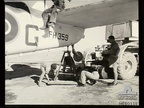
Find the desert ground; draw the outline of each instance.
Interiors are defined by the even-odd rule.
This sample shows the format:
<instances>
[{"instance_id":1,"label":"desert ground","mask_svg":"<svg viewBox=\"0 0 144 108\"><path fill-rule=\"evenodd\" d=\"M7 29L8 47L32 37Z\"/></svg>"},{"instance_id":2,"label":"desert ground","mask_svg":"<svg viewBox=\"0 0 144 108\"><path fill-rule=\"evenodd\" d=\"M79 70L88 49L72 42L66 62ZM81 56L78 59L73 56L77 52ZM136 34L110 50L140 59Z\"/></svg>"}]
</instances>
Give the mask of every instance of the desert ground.
<instances>
[{"instance_id":1,"label":"desert ground","mask_svg":"<svg viewBox=\"0 0 144 108\"><path fill-rule=\"evenodd\" d=\"M120 105L124 104L131 105L139 105L139 76L136 76L131 79L127 80L118 80L118 84L114 86L107 86L107 85L100 82L92 86L88 85L84 87L77 87L77 84L72 75L65 75L64 77L62 74L60 79L56 81L51 81L47 85L44 81L42 87L37 86L37 82L41 73L40 67L40 63L46 61L51 64L52 63L60 63L61 58L63 54L63 50L59 50L58 49L54 50L29 53L28 54L6 57L6 61L12 67L5 71L5 104L8 105L62 105ZM130 99L120 99L120 97L119 93L125 90L128 86L131 87L132 92L136 93L137 94L132 96L134 97ZM113 81L113 79L102 79L109 82Z\"/></svg>"}]
</instances>

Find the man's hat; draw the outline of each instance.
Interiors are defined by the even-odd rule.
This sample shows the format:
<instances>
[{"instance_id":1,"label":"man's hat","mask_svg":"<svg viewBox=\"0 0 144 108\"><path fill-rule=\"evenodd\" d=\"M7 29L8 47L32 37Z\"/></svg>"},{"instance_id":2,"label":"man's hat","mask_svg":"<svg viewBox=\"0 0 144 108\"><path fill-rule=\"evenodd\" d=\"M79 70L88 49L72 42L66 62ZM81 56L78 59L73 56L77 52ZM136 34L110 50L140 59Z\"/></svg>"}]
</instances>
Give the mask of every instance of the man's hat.
<instances>
[{"instance_id":1,"label":"man's hat","mask_svg":"<svg viewBox=\"0 0 144 108\"><path fill-rule=\"evenodd\" d=\"M57 67L57 65L55 64L51 64L51 68L54 69L58 68Z\"/></svg>"},{"instance_id":2,"label":"man's hat","mask_svg":"<svg viewBox=\"0 0 144 108\"><path fill-rule=\"evenodd\" d=\"M115 39L116 38L112 35L111 35L107 38L111 39Z\"/></svg>"}]
</instances>

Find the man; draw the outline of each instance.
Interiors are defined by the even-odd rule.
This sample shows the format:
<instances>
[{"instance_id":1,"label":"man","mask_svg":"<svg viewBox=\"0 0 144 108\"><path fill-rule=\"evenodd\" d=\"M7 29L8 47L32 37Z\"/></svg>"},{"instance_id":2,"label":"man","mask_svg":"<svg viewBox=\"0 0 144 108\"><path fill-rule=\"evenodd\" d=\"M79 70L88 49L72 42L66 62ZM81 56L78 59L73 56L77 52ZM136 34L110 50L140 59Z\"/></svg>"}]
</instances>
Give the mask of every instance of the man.
<instances>
[{"instance_id":1,"label":"man","mask_svg":"<svg viewBox=\"0 0 144 108\"><path fill-rule=\"evenodd\" d=\"M102 61L105 68L105 70L107 73L110 69L110 67L114 67L115 63L118 58L118 56L120 49L118 44L116 43L115 38L115 37L111 35L111 36L108 37L108 42L112 43L111 44L111 47L107 49L109 50L107 50L103 51L102 54L104 57L103 61ZM114 80L111 84L110 82L109 85L116 85L117 83L117 76L118 78L117 70L113 70L114 74Z\"/></svg>"},{"instance_id":2,"label":"man","mask_svg":"<svg viewBox=\"0 0 144 108\"><path fill-rule=\"evenodd\" d=\"M70 71L73 71L75 74L75 63L73 59L70 54L70 52L67 52L69 53L65 56L63 64L63 72L65 73L66 66L69 66L70 67Z\"/></svg>"},{"instance_id":3,"label":"man","mask_svg":"<svg viewBox=\"0 0 144 108\"><path fill-rule=\"evenodd\" d=\"M40 65L40 66L42 73L39 79L38 85L41 86L42 81L45 75L46 79L47 77L47 81L48 83L50 79L50 77L53 81L58 70L58 64L53 63L55 64L51 64L51 66L49 65L50 64L45 62Z\"/></svg>"},{"instance_id":4,"label":"man","mask_svg":"<svg viewBox=\"0 0 144 108\"><path fill-rule=\"evenodd\" d=\"M91 85L95 84L97 82L95 81L99 79L99 74L97 70L97 67L93 66L88 67L87 65L82 71L80 75L79 82L78 81L78 86L85 86L86 82L87 83Z\"/></svg>"},{"instance_id":5,"label":"man","mask_svg":"<svg viewBox=\"0 0 144 108\"><path fill-rule=\"evenodd\" d=\"M42 29L46 28L50 27L48 26L54 27L54 25L56 21L56 17L54 18L51 16L55 16L57 15L57 11L56 10L54 14L53 12L53 15L52 14L53 10L54 12L55 6L53 5L52 7L47 9L42 13L43 22L44 24L42 28L41 26ZM53 25L52 26L52 24L53 24Z\"/></svg>"},{"instance_id":6,"label":"man","mask_svg":"<svg viewBox=\"0 0 144 108\"><path fill-rule=\"evenodd\" d=\"M63 0L52 0L54 4L53 6L52 4L52 7L45 10L42 14L42 16L44 24L42 28L48 28L50 26L54 28L56 23L56 19L58 14L58 10L62 11L65 7L65 1ZM68 0L69 2L72 0Z\"/></svg>"},{"instance_id":7,"label":"man","mask_svg":"<svg viewBox=\"0 0 144 108\"><path fill-rule=\"evenodd\" d=\"M100 78L99 71L100 68L99 65L93 65L89 66L85 66L83 70L81 72L78 84L78 87L82 87L80 86L84 87L87 82L89 85L93 85L97 83L98 82L104 83L105 84L109 84L109 83L100 79L98 78Z\"/></svg>"}]
</instances>

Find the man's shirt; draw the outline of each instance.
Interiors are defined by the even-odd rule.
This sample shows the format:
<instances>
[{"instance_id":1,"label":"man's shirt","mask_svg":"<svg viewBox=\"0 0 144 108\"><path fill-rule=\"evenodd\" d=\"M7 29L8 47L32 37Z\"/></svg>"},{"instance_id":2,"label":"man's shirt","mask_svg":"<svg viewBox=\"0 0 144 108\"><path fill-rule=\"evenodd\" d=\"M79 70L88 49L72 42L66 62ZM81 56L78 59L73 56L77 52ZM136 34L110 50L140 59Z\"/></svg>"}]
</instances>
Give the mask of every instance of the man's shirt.
<instances>
[{"instance_id":1,"label":"man's shirt","mask_svg":"<svg viewBox=\"0 0 144 108\"><path fill-rule=\"evenodd\" d=\"M110 56L118 56L118 54L120 50L119 45L115 42L111 44L111 46L108 51L108 54L110 54Z\"/></svg>"}]
</instances>

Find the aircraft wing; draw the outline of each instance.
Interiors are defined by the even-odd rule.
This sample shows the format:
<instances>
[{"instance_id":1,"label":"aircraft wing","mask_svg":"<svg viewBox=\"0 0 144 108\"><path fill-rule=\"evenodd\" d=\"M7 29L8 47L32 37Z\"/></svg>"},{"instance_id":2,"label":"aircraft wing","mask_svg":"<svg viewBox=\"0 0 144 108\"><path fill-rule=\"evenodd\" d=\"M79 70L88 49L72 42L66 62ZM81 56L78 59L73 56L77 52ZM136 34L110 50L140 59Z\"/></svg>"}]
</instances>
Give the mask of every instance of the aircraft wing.
<instances>
[{"instance_id":1,"label":"aircraft wing","mask_svg":"<svg viewBox=\"0 0 144 108\"><path fill-rule=\"evenodd\" d=\"M91 4L86 5L72 8L68 9L65 10L60 13L59 13L57 21L63 23L77 26L78 27L85 28L89 28L99 26L107 25L117 23L125 22L131 20L138 20L138 0L95 0L95 2Z\"/></svg>"}]
</instances>

